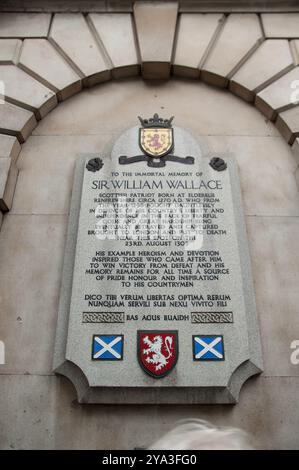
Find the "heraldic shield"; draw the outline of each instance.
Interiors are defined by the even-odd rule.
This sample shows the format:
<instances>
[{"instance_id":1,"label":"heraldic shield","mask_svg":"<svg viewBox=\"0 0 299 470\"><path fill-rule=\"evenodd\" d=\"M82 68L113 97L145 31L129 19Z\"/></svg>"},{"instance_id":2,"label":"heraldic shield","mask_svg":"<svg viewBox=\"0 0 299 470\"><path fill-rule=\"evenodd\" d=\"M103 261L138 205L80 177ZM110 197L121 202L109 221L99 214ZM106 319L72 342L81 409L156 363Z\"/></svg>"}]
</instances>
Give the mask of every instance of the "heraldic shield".
<instances>
[{"instance_id":1,"label":"heraldic shield","mask_svg":"<svg viewBox=\"0 0 299 470\"><path fill-rule=\"evenodd\" d=\"M137 333L137 348L138 360L141 367L146 373L155 378L162 378L169 374L176 364L178 359L178 331L143 331L139 330Z\"/></svg>"},{"instance_id":2,"label":"heraldic shield","mask_svg":"<svg viewBox=\"0 0 299 470\"><path fill-rule=\"evenodd\" d=\"M173 128L140 128L139 141L140 146L144 153L154 158L158 158L166 155L172 150L173 146Z\"/></svg>"}]
</instances>

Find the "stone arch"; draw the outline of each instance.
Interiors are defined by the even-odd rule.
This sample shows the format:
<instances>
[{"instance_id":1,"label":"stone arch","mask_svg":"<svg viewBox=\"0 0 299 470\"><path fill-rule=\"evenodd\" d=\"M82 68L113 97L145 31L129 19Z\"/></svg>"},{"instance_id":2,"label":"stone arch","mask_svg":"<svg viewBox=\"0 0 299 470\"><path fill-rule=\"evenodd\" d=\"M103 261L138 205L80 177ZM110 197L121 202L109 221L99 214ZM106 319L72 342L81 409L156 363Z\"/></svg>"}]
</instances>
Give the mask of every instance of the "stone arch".
<instances>
[{"instance_id":1,"label":"stone arch","mask_svg":"<svg viewBox=\"0 0 299 470\"><path fill-rule=\"evenodd\" d=\"M57 13L53 15L45 13L24 14L21 30L18 21L9 21L8 15L22 15L17 13L5 13L1 15L0 30L0 44L1 48L0 67L1 90L4 100L0 108L0 182L0 210L4 212L10 209L17 175L15 163L21 147L41 119L61 102L85 88L109 80L141 75L144 80L167 80L172 76L200 79L212 85L225 88L258 108L267 118L274 122L287 142L292 145L299 163L299 108L296 104L296 89L299 78L299 45L291 18L287 16L279 21L270 14L234 13L227 15L220 13L205 14L179 12L178 2L136 2L132 13ZM271 60L275 53L275 61Z\"/></svg>"}]
</instances>

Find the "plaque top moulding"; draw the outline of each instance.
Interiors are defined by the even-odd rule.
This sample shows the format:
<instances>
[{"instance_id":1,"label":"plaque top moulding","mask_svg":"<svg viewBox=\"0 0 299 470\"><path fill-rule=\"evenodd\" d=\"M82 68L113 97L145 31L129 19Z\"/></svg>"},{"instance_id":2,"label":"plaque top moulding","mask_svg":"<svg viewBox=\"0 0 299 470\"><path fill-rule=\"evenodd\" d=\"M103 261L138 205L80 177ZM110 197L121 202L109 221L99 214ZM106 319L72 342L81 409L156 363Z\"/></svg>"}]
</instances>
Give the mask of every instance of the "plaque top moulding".
<instances>
[{"instance_id":1,"label":"plaque top moulding","mask_svg":"<svg viewBox=\"0 0 299 470\"><path fill-rule=\"evenodd\" d=\"M155 115L150 119L139 118L141 124L126 131L113 143L112 150L103 155L87 154L78 158L75 171L58 316L54 361L55 372L66 376L74 383L80 403L207 403L236 403L243 383L251 376L262 371L261 350L237 167L233 157L226 155L203 156L197 140L188 132L173 125L173 119L163 119Z\"/></svg>"}]
</instances>

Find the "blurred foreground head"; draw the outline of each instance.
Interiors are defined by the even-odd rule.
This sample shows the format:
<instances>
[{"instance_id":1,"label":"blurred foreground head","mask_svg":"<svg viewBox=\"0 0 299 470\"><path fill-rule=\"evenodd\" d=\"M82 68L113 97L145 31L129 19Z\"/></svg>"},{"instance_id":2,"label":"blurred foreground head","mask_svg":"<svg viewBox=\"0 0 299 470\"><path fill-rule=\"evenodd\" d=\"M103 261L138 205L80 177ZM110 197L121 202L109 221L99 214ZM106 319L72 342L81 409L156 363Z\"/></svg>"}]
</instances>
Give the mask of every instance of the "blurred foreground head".
<instances>
[{"instance_id":1,"label":"blurred foreground head","mask_svg":"<svg viewBox=\"0 0 299 470\"><path fill-rule=\"evenodd\" d=\"M191 420L187 421L181 422L176 427L150 446L149 449L156 450L240 450L253 449L249 441L249 437L246 432L236 428L216 427L205 421L201 420Z\"/></svg>"}]
</instances>

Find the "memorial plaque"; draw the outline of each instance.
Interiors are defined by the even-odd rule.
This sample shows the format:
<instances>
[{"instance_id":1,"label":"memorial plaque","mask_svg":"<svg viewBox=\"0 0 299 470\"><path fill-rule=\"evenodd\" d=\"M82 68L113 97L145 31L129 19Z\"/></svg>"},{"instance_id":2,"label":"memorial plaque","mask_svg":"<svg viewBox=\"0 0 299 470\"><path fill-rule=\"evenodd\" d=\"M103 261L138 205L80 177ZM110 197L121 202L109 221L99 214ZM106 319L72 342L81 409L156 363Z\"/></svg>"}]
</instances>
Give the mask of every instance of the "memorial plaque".
<instances>
[{"instance_id":1,"label":"memorial plaque","mask_svg":"<svg viewBox=\"0 0 299 470\"><path fill-rule=\"evenodd\" d=\"M187 131L173 125L173 119L162 119L155 115L150 119L140 119L140 125L125 131L104 155L88 155L78 158L75 174L58 317L54 364L54 371L70 378L76 388L81 403L236 403L242 385L251 376L262 371L261 351L237 168L233 155L203 155L197 140Z\"/></svg>"}]
</instances>

